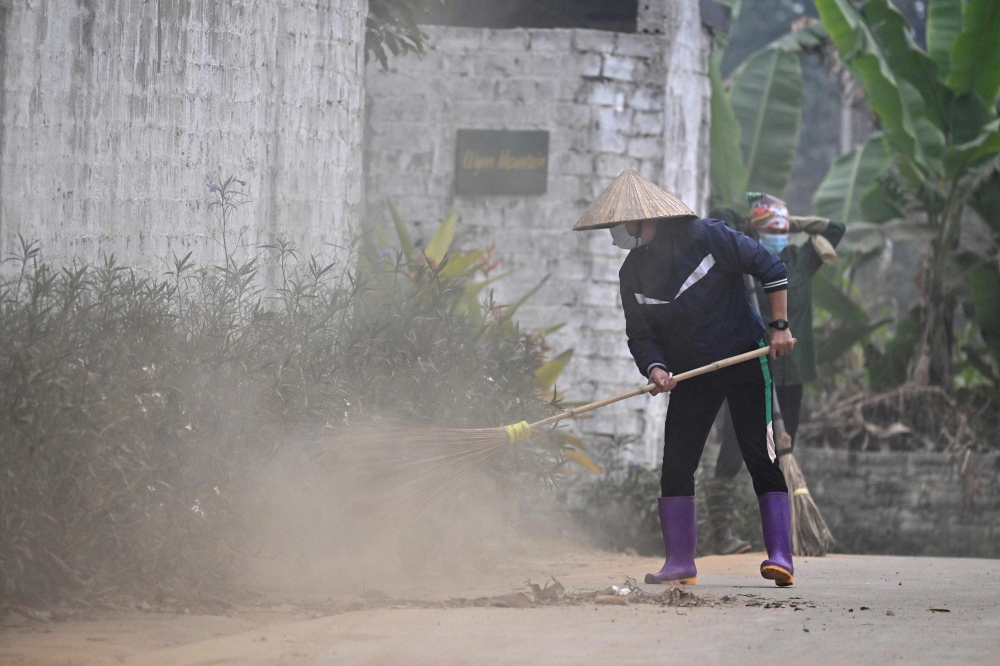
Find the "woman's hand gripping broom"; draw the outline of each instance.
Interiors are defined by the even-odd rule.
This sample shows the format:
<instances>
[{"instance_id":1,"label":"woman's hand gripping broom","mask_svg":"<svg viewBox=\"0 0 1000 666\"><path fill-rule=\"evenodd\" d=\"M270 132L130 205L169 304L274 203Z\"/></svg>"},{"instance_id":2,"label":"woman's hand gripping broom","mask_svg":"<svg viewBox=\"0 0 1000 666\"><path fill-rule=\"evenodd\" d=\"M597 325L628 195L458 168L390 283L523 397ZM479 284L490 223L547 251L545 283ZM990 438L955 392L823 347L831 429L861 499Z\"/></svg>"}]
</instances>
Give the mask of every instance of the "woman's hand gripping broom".
<instances>
[{"instance_id":1,"label":"woman's hand gripping broom","mask_svg":"<svg viewBox=\"0 0 1000 666\"><path fill-rule=\"evenodd\" d=\"M645 386L608 398L578 407L530 424L524 421L512 425L504 426L503 430L508 436L508 445L520 440L529 437L533 430L567 419L572 419L584 413L624 400L651 392L657 388L656 384L650 383ZM765 355L769 353L771 347L763 347L735 356L731 357L673 376L674 380L678 382L688 379Z\"/></svg>"}]
</instances>

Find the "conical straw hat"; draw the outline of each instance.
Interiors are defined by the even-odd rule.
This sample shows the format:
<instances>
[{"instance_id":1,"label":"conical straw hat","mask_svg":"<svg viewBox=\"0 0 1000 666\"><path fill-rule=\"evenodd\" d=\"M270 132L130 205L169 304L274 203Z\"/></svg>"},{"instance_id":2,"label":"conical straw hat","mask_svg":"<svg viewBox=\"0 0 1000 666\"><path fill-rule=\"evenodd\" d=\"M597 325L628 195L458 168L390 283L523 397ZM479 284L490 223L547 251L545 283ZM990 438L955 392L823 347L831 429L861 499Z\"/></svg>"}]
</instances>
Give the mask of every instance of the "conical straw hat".
<instances>
[{"instance_id":1,"label":"conical straw hat","mask_svg":"<svg viewBox=\"0 0 1000 666\"><path fill-rule=\"evenodd\" d=\"M586 230L607 228L630 221L671 218L696 217L695 213L676 197L660 188L632 169L624 171L588 208L574 227L574 230Z\"/></svg>"}]
</instances>

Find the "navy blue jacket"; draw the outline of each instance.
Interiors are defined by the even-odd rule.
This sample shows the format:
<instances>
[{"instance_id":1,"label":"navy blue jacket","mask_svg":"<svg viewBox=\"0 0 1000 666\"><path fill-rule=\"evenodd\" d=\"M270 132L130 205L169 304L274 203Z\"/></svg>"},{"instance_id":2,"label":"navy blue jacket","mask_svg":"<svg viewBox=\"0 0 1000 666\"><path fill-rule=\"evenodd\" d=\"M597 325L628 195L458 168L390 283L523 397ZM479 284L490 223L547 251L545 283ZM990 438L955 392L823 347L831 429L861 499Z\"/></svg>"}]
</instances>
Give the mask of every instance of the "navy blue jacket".
<instances>
[{"instance_id":1,"label":"navy blue jacket","mask_svg":"<svg viewBox=\"0 0 1000 666\"><path fill-rule=\"evenodd\" d=\"M676 374L754 349L765 334L764 323L751 307L742 275L749 274L759 280L767 293L787 289L786 267L782 261L754 240L713 218L658 222L656 234L650 245L631 250L619 273L629 348L639 370L647 377L652 368L659 367Z\"/></svg>"}]
</instances>

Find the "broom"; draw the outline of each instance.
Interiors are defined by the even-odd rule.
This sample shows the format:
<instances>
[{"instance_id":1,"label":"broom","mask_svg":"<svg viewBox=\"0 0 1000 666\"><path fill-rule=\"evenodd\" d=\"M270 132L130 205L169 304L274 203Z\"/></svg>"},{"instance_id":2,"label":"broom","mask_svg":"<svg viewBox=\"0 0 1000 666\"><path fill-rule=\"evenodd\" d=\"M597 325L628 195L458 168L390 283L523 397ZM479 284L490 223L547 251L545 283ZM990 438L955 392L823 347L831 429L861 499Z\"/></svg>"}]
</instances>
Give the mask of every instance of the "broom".
<instances>
[{"instance_id":1,"label":"broom","mask_svg":"<svg viewBox=\"0 0 1000 666\"><path fill-rule=\"evenodd\" d=\"M791 497L790 501L793 556L824 556L834 541L832 534L810 494L801 470L794 457L791 438L786 432L776 392L772 383L772 420L776 436L776 454ZM744 281L753 307L759 315L760 309L756 291L752 277L744 274Z\"/></svg>"},{"instance_id":2,"label":"broom","mask_svg":"<svg viewBox=\"0 0 1000 666\"><path fill-rule=\"evenodd\" d=\"M792 550L795 556L823 556L835 541L817 506L812 499L800 468L794 456L791 438L785 430L777 395L773 394L773 420L777 434L777 455L780 467L791 495Z\"/></svg>"},{"instance_id":3,"label":"broom","mask_svg":"<svg viewBox=\"0 0 1000 666\"><path fill-rule=\"evenodd\" d=\"M338 461L358 464L362 470L354 479L368 488L383 486L395 493L406 493L413 501L411 508L426 507L506 448L529 437L540 429L614 403L652 392L657 385L651 384L611 397L574 408L532 423L524 421L502 427L478 429L438 428L418 428L401 425L384 426L374 429L355 429L342 434L334 441ZM674 376L678 382L765 355L770 352L770 346L718 361Z\"/></svg>"}]
</instances>

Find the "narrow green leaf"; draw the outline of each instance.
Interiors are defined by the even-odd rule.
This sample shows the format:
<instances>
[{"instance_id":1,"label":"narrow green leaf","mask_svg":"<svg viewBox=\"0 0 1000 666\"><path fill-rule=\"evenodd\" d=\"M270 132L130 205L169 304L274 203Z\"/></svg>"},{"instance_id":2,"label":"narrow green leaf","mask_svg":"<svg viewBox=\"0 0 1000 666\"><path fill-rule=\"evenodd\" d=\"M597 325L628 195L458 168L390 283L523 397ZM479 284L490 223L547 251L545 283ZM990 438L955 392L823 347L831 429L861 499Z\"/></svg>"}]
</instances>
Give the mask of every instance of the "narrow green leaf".
<instances>
[{"instance_id":1,"label":"narrow green leaf","mask_svg":"<svg viewBox=\"0 0 1000 666\"><path fill-rule=\"evenodd\" d=\"M948 86L958 94L974 89L986 102L995 102L1000 84L1000 3L996 0L965 0L962 18L962 31L953 44L950 54L950 68L946 80Z\"/></svg>"},{"instance_id":2,"label":"narrow green leaf","mask_svg":"<svg viewBox=\"0 0 1000 666\"><path fill-rule=\"evenodd\" d=\"M509 271L479 282L466 282L465 289L466 294L475 297L487 286L513 274L515 271Z\"/></svg>"},{"instance_id":3,"label":"narrow green leaf","mask_svg":"<svg viewBox=\"0 0 1000 666\"><path fill-rule=\"evenodd\" d=\"M399 238L404 255L411 264L417 263L417 259L412 240L403 217L390 199L387 199L387 204Z\"/></svg>"},{"instance_id":4,"label":"narrow green leaf","mask_svg":"<svg viewBox=\"0 0 1000 666\"><path fill-rule=\"evenodd\" d=\"M378 251L379 250L386 249L390 247L385 231L379 223L374 226L374 236Z\"/></svg>"},{"instance_id":5,"label":"narrow green leaf","mask_svg":"<svg viewBox=\"0 0 1000 666\"><path fill-rule=\"evenodd\" d=\"M962 0L930 0L927 14L926 39L928 54L936 63L939 77L944 78L948 75L950 51L962 28Z\"/></svg>"},{"instance_id":6,"label":"narrow green leaf","mask_svg":"<svg viewBox=\"0 0 1000 666\"><path fill-rule=\"evenodd\" d=\"M502 319L509 320L517 310L521 306L541 289L551 276L547 274L536 286L516 302L512 305L505 308Z\"/></svg>"},{"instance_id":7,"label":"narrow green leaf","mask_svg":"<svg viewBox=\"0 0 1000 666\"><path fill-rule=\"evenodd\" d=\"M449 214L441 224L428 244L424 252L425 256L436 265L440 263L449 250L454 238L456 225L456 215L454 212Z\"/></svg>"},{"instance_id":8,"label":"narrow green leaf","mask_svg":"<svg viewBox=\"0 0 1000 666\"><path fill-rule=\"evenodd\" d=\"M574 350L570 349L563 352L556 357L541 364L535 373L535 387L540 390L546 391L554 386L558 378L568 365L572 358Z\"/></svg>"},{"instance_id":9,"label":"narrow green leaf","mask_svg":"<svg viewBox=\"0 0 1000 666\"><path fill-rule=\"evenodd\" d=\"M566 430L558 429L550 430L552 436L557 439L567 442L574 448L583 451L587 451L587 448L579 438ZM564 402L560 403L565 407L569 406L570 403ZM581 406L588 403L583 402L573 406Z\"/></svg>"},{"instance_id":10,"label":"narrow green leaf","mask_svg":"<svg viewBox=\"0 0 1000 666\"><path fill-rule=\"evenodd\" d=\"M472 271L476 262L485 252L480 251L475 251L473 252L456 254L454 253L448 256L448 260L440 270L440 274L447 276L458 276L464 274L471 269Z\"/></svg>"},{"instance_id":11,"label":"narrow green leaf","mask_svg":"<svg viewBox=\"0 0 1000 666\"><path fill-rule=\"evenodd\" d=\"M542 337L552 334L560 330L565 327L565 323L561 323L553 326L548 327L539 331L535 332L534 335Z\"/></svg>"},{"instance_id":12,"label":"narrow green leaf","mask_svg":"<svg viewBox=\"0 0 1000 666\"><path fill-rule=\"evenodd\" d=\"M594 473L599 474L603 472L602 468L594 461L590 457L583 453L572 449L563 449L562 452L565 457L579 464Z\"/></svg>"},{"instance_id":13,"label":"narrow green leaf","mask_svg":"<svg viewBox=\"0 0 1000 666\"><path fill-rule=\"evenodd\" d=\"M892 163L881 135L876 134L865 143L835 161L814 196L813 203L816 214L846 224L862 220L861 201L876 184L879 175Z\"/></svg>"},{"instance_id":14,"label":"narrow green leaf","mask_svg":"<svg viewBox=\"0 0 1000 666\"><path fill-rule=\"evenodd\" d=\"M709 65L711 88L711 94L710 175L712 188L716 197L728 206L744 201L748 174L740 145L740 126L736 119L721 77L719 66L720 59L716 56L711 59Z\"/></svg>"},{"instance_id":15,"label":"narrow green leaf","mask_svg":"<svg viewBox=\"0 0 1000 666\"><path fill-rule=\"evenodd\" d=\"M790 176L799 137L803 80L799 55L791 52L766 48L751 56L737 72L730 97L734 114L741 127L740 143L748 172L746 190L767 192L779 197L783 196Z\"/></svg>"}]
</instances>

